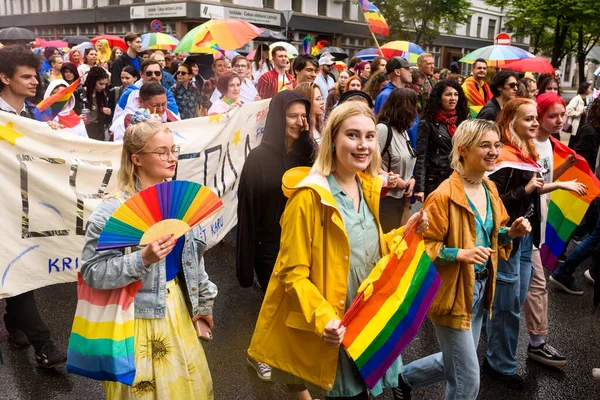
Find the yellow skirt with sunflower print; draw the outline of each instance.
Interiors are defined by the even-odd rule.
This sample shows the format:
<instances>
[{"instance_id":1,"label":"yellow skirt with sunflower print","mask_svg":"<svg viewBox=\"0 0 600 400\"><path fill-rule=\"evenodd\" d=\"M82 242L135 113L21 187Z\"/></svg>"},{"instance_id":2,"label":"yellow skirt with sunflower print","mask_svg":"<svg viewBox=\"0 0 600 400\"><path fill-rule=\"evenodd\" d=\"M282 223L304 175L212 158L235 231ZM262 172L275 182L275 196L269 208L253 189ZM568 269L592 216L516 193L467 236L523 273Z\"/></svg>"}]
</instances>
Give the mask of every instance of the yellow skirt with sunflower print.
<instances>
[{"instance_id":1,"label":"yellow skirt with sunflower print","mask_svg":"<svg viewBox=\"0 0 600 400\"><path fill-rule=\"evenodd\" d=\"M108 399L138 399L142 400L181 399L213 400L213 385L205 354L188 313L183 293L175 280L167 282L167 300L165 318L159 319L135 319L135 356L136 376L132 387L116 382L102 382Z\"/></svg>"}]
</instances>

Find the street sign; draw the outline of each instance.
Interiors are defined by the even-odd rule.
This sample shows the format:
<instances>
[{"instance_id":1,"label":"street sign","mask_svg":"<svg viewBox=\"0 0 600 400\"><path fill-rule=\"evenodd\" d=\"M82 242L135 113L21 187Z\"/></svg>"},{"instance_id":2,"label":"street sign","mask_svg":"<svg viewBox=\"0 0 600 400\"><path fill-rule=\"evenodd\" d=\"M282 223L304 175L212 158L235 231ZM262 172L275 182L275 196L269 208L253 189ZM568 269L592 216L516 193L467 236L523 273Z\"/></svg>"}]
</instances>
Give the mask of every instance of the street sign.
<instances>
[{"instance_id":1,"label":"street sign","mask_svg":"<svg viewBox=\"0 0 600 400\"><path fill-rule=\"evenodd\" d=\"M508 33L502 32L500 32L495 38L495 43L501 45L510 45L511 41L511 37Z\"/></svg>"},{"instance_id":2,"label":"street sign","mask_svg":"<svg viewBox=\"0 0 600 400\"><path fill-rule=\"evenodd\" d=\"M156 19L152 21L150 25L153 32L161 32L163 28L163 25L161 21L157 19Z\"/></svg>"},{"instance_id":3,"label":"street sign","mask_svg":"<svg viewBox=\"0 0 600 400\"><path fill-rule=\"evenodd\" d=\"M293 10L284 10L283 13L284 18L286 22L286 24L289 23L290 20L294 12Z\"/></svg>"}]
</instances>

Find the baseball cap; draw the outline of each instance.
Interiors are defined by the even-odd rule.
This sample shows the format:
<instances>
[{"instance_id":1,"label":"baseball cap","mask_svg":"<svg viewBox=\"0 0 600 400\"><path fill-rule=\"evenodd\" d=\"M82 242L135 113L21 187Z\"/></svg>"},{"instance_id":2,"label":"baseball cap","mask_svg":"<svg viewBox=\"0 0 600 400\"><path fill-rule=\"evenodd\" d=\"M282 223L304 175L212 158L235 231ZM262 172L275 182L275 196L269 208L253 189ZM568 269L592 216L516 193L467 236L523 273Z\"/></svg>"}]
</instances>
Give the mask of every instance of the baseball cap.
<instances>
[{"instance_id":1,"label":"baseball cap","mask_svg":"<svg viewBox=\"0 0 600 400\"><path fill-rule=\"evenodd\" d=\"M319 65L332 65L335 63L335 59L330 53L326 52L322 54L319 59Z\"/></svg>"},{"instance_id":2,"label":"baseball cap","mask_svg":"<svg viewBox=\"0 0 600 400\"><path fill-rule=\"evenodd\" d=\"M405 59L399 56L395 56L389 60L386 66L386 71L388 74L391 73L397 69L404 68L409 68L415 66L415 64L409 62Z\"/></svg>"}]
</instances>

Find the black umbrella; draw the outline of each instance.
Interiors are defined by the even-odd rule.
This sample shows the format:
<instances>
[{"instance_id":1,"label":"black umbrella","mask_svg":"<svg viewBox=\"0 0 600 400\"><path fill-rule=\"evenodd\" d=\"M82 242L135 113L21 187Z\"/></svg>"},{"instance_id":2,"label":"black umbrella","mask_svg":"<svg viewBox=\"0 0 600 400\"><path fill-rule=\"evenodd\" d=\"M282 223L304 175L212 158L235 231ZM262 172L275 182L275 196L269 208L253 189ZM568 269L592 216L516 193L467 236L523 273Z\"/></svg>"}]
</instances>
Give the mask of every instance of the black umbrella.
<instances>
[{"instance_id":1,"label":"black umbrella","mask_svg":"<svg viewBox=\"0 0 600 400\"><path fill-rule=\"evenodd\" d=\"M321 49L319 52L320 55L326 52L330 53L337 61L340 61L349 57L349 55L342 49L338 47L333 46L329 46Z\"/></svg>"},{"instance_id":2,"label":"black umbrella","mask_svg":"<svg viewBox=\"0 0 600 400\"><path fill-rule=\"evenodd\" d=\"M272 42L283 41L287 41L287 38L281 32L275 31L268 29L264 29L263 27L263 31L256 40L261 41Z\"/></svg>"},{"instance_id":3,"label":"black umbrella","mask_svg":"<svg viewBox=\"0 0 600 400\"><path fill-rule=\"evenodd\" d=\"M34 32L30 30L24 28L16 27L3 28L5 29L0 30L0 41L32 41L36 39Z\"/></svg>"},{"instance_id":4,"label":"black umbrella","mask_svg":"<svg viewBox=\"0 0 600 400\"><path fill-rule=\"evenodd\" d=\"M67 36L63 38L63 41L68 43L69 44L78 45L85 42L89 42L91 38L84 36L79 35L76 35L72 36Z\"/></svg>"}]
</instances>

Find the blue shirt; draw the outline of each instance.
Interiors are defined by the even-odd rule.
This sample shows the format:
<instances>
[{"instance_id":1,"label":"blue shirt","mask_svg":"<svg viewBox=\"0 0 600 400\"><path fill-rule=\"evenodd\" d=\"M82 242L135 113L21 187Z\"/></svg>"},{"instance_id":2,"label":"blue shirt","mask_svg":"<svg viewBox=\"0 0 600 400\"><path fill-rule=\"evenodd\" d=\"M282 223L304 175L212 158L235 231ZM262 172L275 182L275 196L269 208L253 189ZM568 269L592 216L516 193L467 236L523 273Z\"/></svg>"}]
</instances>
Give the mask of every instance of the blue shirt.
<instances>
[{"instance_id":1,"label":"blue shirt","mask_svg":"<svg viewBox=\"0 0 600 400\"><path fill-rule=\"evenodd\" d=\"M176 278L182 266L181 262L184 244L185 242L185 236L183 236L178 239L176 244L172 251L167 255L166 260L166 281L172 280Z\"/></svg>"},{"instance_id":2,"label":"blue shirt","mask_svg":"<svg viewBox=\"0 0 600 400\"><path fill-rule=\"evenodd\" d=\"M137 56L133 57L133 58L127 55L131 63L136 69L139 73L140 71L140 64L139 60Z\"/></svg>"}]
</instances>

